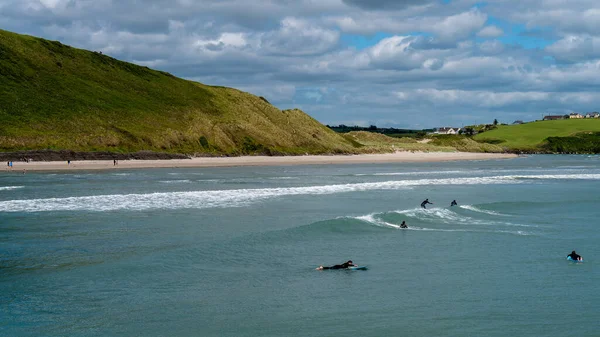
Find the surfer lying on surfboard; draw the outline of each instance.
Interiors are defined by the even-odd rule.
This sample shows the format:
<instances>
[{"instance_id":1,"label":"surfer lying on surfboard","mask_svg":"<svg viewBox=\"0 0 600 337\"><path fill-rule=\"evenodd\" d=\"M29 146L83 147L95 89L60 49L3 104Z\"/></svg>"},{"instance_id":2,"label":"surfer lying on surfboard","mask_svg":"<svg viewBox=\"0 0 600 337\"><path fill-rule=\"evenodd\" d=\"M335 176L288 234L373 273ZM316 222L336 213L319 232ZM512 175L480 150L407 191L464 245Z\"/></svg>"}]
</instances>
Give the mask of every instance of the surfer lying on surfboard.
<instances>
[{"instance_id":1,"label":"surfer lying on surfboard","mask_svg":"<svg viewBox=\"0 0 600 337\"><path fill-rule=\"evenodd\" d=\"M340 265L328 266L320 266L315 270L319 270L338 269L347 269L350 267L354 267L358 266L352 263L354 262L351 260L348 261Z\"/></svg>"}]
</instances>

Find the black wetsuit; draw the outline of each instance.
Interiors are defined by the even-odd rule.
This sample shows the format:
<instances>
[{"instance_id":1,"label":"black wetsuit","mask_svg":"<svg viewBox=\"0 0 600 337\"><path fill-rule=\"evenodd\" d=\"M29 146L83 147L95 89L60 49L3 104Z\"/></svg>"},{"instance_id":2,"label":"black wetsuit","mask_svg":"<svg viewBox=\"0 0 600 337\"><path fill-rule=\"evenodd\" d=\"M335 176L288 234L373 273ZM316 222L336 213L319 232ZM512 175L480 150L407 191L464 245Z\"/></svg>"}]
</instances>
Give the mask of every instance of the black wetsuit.
<instances>
[{"instance_id":1,"label":"black wetsuit","mask_svg":"<svg viewBox=\"0 0 600 337\"><path fill-rule=\"evenodd\" d=\"M452 201L450 206L454 206L457 205L457 202L454 200Z\"/></svg>"},{"instance_id":2,"label":"black wetsuit","mask_svg":"<svg viewBox=\"0 0 600 337\"><path fill-rule=\"evenodd\" d=\"M427 198L426 200L421 203L421 207L424 208L426 208L426 204L433 204L429 202Z\"/></svg>"},{"instance_id":3,"label":"black wetsuit","mask_svg":"<svg viewBox=\"0 0 600 337\"><path fill-rule=\"evenodd\" d=\"M323 270L332 269L346 269L351 266L353 266L354 265L347 262L340 265L336 265L329 267L323 267Z\"/></svg>"},{"instance_id":4,"label":"black wetsuit","mask_svg":"<svg viewBox=\"0 0 600 337\"><path fill-rule=\"evenodd\" d=\"M400 228L408 228L408 227L405 223L404 221L403 221L400 226Z\"/></svg>"},{"instance_id":5,"label":"black wetsuit","mask_svg":"<svg viewBox=\"0 0 600 337\"><path fill-rule=\"evenodd\" d=\"M571 259L577 261L581 259L581 256L575 253L572 253L570 254L566 257L571 257Z\"/></svg>"}]
</instances>

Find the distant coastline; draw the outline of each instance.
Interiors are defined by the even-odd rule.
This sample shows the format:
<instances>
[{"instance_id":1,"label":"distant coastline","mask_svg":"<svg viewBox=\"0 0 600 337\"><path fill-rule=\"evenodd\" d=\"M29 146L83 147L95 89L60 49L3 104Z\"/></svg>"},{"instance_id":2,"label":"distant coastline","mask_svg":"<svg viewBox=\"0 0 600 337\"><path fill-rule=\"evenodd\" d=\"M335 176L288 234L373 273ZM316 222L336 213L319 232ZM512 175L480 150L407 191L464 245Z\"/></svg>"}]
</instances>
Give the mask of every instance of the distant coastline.
<instances>
[{"instance_id":1,"label":"distant coastline","mask_svg":"<svg viewBox=\"0 0 600 337\"><path fill-rule=\"evenodd\" d=\"M254 166L266 166L348 164L393 163L426 162L458 161L467 160L509 159L519 157L515 154L497 153L447 152L413 152L404 151L395 153L377 154L339 155L276 156L251 156L229 157L198 157L187 159L141 160L134 159L128 160L73 160L69 162L65 161L12 161L12 167L7 167L7 162L3 163L3 171L8 172L12 171L18 173L30 171L102 170L148 168L178 168L211 167Z\"/></svg>"}]
</instances>

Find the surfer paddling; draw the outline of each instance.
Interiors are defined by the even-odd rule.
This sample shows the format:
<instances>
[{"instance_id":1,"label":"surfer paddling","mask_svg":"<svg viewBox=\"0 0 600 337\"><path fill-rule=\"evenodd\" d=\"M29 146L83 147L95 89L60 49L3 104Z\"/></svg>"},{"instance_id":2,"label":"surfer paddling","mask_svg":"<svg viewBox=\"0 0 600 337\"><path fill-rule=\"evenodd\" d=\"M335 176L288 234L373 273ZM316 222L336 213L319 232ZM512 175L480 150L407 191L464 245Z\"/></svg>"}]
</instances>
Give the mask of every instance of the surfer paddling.
<instances>
[{"instance_id":1,"label":"surfer paddling","mask_svg":"<svg viewBox=\"0 0 600 337\"><path fill-rule=\"evenodd\" d=\"M353 262L352 260L348 260L348 261L344 263L339 265L327 266L320 266L315 270L320 270L339 269L347 269L350 267L357 267L357 265L353 264Z\"/></svg>"},{"instance_id":2,"label":"surfer paddling","mask_svg":"<svg viewBox=\"0 0 600 337\"><path fill-rule=\"evenodd\" d=\"M571 251L573 252L566 257L569 258L574 261L581 261L583 260L581 256L579 255L574 251Z\"/></svg>"}]
</instances>

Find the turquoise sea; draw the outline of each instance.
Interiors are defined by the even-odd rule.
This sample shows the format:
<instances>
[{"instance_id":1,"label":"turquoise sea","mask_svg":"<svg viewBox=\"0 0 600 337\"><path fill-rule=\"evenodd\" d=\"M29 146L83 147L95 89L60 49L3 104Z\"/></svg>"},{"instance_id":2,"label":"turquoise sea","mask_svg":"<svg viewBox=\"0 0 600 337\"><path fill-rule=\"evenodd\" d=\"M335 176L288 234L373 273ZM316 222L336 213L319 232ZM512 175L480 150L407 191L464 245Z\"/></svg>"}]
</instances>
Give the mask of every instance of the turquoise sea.
<instances>
[{"instance_id":1,"label":"turquoise sea","mask_svg":"<svg viewBox=\"0 0 600 337\"><path fill-rule=\"evenodd\" d=\"M600 221L600 156L530 156L507 160L391 164L166 169L29 173L25 175L0 172L0 336L537 336L600 336ZM317 266L341 263L349 259L370 269L363 271L315 271ZM574 249L585 258L583 263L568 262L564 257ZM418 206L426 197L434 204L423 210ZM404 219L410 229L398 229ZM459 206L448 207L454 198Z\"/></svg>"}]
</instances>

